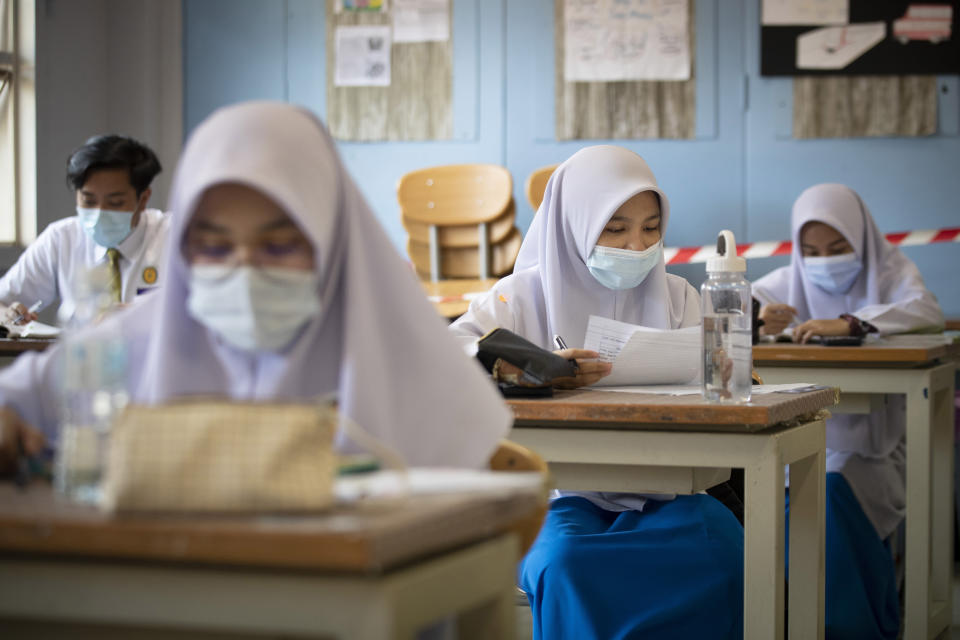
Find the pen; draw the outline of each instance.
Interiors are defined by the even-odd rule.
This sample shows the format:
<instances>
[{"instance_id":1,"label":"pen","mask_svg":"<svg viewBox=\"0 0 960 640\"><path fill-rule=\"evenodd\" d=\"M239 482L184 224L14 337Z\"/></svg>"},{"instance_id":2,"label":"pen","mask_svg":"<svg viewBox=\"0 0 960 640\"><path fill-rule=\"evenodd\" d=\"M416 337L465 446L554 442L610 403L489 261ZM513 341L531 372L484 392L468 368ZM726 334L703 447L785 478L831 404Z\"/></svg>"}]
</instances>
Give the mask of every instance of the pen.
<instances>
[{"instance_id":1,"label":"pen","mask_svg":"<svg viewBox=\"0 0 960 640\"><path fill-rule=\"evenodd\" d=\"M558 349L564 350L567 349L567 346L560 335L555 334L553 338L554 342Z\"/></svg>"},{"instance_id":2,"label":"pen","mask_svg":"<svg viewBox=\"0 0 960 640\"><path fill-rule=\"evenodd\" d=\"M27 313L34 313L39 310L42 305L42 300L37 300L28 310L27 308ZM15 321L15 323L19 323L23 319L25 314L20 314Z\"/></svg>"}]
</instances>

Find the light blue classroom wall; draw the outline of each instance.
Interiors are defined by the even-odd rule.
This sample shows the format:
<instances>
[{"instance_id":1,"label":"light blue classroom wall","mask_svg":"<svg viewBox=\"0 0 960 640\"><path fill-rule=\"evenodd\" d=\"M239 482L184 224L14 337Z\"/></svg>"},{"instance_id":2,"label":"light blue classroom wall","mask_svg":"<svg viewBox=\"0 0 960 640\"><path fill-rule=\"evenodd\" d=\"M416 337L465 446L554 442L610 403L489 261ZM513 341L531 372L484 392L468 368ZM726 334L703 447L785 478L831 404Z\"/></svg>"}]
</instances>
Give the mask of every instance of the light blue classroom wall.
<instances>
[{"instance_id":1,"label":"light blue classroom wall","mask_svg":"<svg viewBox=\"0 0 960 640\"><path fill-rule=\"evenodd\" d=\"M956 76L940 78L940 134L931 137L800 141L791 139L792 80L759 77L759 0L696 0L697 127L694 141L617 141L645 156L671 201L671 219L665 240L673 247L711 243L720 228L732 228L740 241L787 239L791 203L805 187L827 181L847 183L861 194L884 232L960 225L960 84ZM398 178L409 170L437 164L480 162L503 163L513 174L519 227L526 231L533 214L523 194L523 182L534 168L562 161L580 147L605 141L557 142L553 135L553 0L454 0L454 140L400 143L339 143L345 163L399 251L406 244L393 191ZM188 132L216 107L243 99L286 100L304 105L325 118L325 21L322 0L184 0L185 125ZM949 316L960 317L960 242L904 249L919 267ZM751 261L748 273L752 279L786 262L780 258ZM698 285L702 278L702 265L670 268Z\"/></svg>"}]
</instances>

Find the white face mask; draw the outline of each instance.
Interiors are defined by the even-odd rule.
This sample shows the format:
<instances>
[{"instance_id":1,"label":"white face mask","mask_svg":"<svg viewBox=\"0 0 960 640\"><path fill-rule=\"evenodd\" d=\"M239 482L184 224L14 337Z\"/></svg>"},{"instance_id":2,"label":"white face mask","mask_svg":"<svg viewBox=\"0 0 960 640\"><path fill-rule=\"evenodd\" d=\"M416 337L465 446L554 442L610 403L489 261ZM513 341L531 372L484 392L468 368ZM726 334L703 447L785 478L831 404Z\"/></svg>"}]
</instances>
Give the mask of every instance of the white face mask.
<instances>
[{"instance_id":1,"label":"white face mask","mask_svg":"<svg viewBox=\"0 0 960 640\"><path fill-rule=\"evenodd\" d=\"M319 278L313 271L275 267L259 268L249 266L195 265L191 268L187 308L191 316L235 347L249 351L263 350L279 351L288 346L307 322L320 313Z\"/></svg>"},{"instance_id":2,"label":"white face mask","mask_svg":"<svg viewBox=\"0 0 960 640\"><path fill-rule=\"evenodd\" d=\"M116 248L131 233L134 211L121 211L102 209L77 207L76 210L84 230L98 245L107 248Z\"/></svg>"},{"instance_id":3,"label":"white face mask","mask_svg":"<svg viewBox=\"0 0 960 640\"><path fill-rule=\"evenodd\" d=\"M662 254L662 242L658 242L642 251L634 251L596 245L586 262L587 267L596 280L609 289L618 290L630 289L639 285L658 262Z\"/></svg>"},{"instance_id":4,"label":"white face mask","mask_svg":"<svg viewBox=\"0 0 960 640\"><path fill-rule=\"evenodd\" d=\"M862 264L854 252L835 256L819 257L803 257L803 267L809 280L822 289L832 294L842 294L848 292L862 270Z\"/></svg>"}]
</instances>

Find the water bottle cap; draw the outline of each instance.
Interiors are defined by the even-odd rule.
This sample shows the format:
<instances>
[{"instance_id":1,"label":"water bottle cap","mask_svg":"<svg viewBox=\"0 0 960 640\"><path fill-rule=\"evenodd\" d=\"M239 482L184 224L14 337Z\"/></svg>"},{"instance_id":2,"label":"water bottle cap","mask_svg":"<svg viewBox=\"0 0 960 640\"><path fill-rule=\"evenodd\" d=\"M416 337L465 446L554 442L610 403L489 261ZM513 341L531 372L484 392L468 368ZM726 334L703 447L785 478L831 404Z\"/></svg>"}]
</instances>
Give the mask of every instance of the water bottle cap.
<instances>
[{"instance_id":1,"label":"water bottle cap","mask_svg":"<svg viewBox=\"0 0 960 640\"><path fill-rule=\"evenodd\" d=\"M717 245L717 255L707 259L706 266L707 273L728 272L746 272L746 263L745 259L737 255L735 238L733 232L729 230L723 230L718 234Z\"/></svg>"}]
</instances>

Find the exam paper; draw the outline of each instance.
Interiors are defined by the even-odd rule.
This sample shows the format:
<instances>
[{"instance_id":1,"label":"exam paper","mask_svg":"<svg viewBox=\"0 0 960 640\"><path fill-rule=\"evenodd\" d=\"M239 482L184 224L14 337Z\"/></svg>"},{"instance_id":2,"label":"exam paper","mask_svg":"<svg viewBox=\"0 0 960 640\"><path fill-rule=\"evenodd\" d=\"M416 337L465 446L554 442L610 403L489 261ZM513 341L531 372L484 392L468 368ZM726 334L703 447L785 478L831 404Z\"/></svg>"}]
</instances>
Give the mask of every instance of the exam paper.
<instances>
[{"instance_id":1,"label":"exam paper","mask_svg":"<svg viewBox=\"0 0 960 640\"><path fill-rule=\"evenodd\" d=\"M699 395L701 391L701 385L639 385L631 386L604 387L602 391L609 391L627 393L660 395L681 396ZM821 387L811 383L788 383L784 384L753 385L751 391L752 396L774 393L800 393L814 390Z\"/></svg>"},{"instance_id":2,"label":"exam paper","mask_svg":"<svg viewBox=\"0 0 960 640\"><path fill-rule=\"evenodd\" d=\"M599 381L596 386L668 384L684 384L696 381L700 377L701 331L699 326L676 330L662 330L643 327L591 315L589 319L584 345L585 349L598 351L601 360L614 363L612 373Z\"/></svg>"},{"instance_id":3,"label":"exam paper","mask_svg":"<svg viewBox=\"0 0 960 640\"><path fill-rule=\"evenodd\" d=\"M8 332L10 337L31 338L50 338L60 336L61 328L37 321L33 321L25 325L7 325Z\"/></svg>"}]
</instances>

